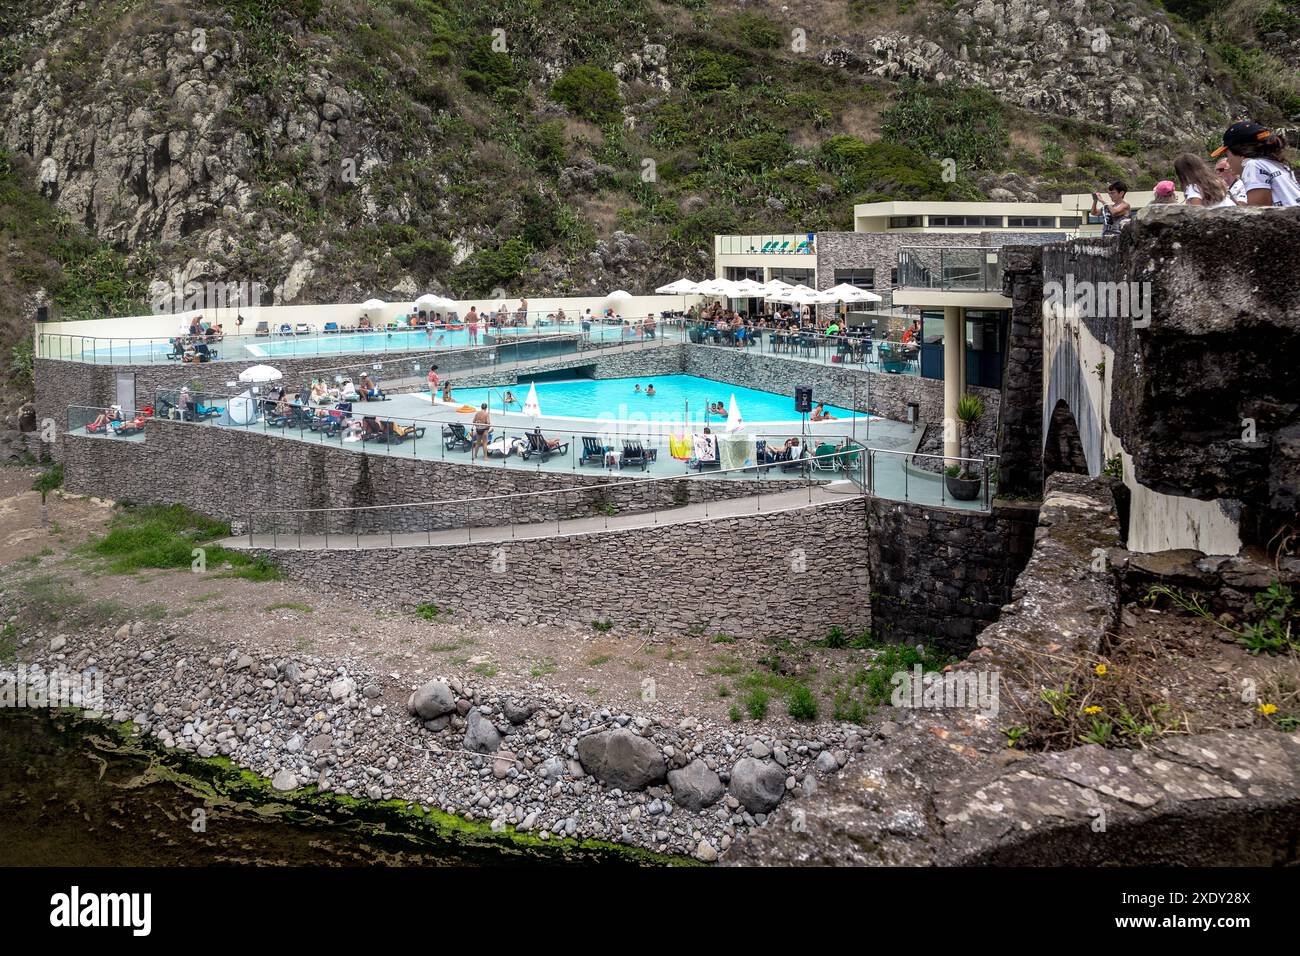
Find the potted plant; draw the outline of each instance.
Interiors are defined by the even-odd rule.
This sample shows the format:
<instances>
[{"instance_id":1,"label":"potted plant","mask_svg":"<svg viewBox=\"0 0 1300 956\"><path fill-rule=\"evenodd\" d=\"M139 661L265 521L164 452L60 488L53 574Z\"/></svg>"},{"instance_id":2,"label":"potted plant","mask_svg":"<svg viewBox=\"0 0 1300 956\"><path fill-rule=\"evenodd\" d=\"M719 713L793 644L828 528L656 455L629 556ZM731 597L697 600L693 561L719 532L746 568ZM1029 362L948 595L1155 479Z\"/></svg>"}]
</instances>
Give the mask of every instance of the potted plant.
<instances>
[{"instance_id":1,"label":"potted plant","mask_svg":"<svg viewBox=\"0 0 1300 956\"><path fill-rule=\"evenodd\" d=\"M967 393L957 403L956 415L961 432L961 456L964 460L969 457L970 438L985 414L985 403L979 396ZM945 485L948 492L954 499L966 501L976 499L980 493L982 481L981 475L966 468L967 462L948 466L945 470Z\"/></svg>"}]
</instances>

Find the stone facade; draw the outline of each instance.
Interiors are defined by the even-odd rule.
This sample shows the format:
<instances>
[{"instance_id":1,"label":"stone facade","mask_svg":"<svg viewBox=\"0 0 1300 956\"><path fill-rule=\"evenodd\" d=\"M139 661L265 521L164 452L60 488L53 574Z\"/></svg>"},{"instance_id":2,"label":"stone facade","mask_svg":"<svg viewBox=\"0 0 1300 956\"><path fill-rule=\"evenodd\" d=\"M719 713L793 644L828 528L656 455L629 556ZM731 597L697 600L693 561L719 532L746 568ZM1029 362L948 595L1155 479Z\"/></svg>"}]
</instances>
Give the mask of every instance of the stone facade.
<instances>
[{"instance_id":1,"label":"stone facade","mask_svg":"<svg viewBox=\"0 0 1300 956\"><path fill-rule=\"evenodd\" d=\"M1043 354L1042 331L1042 249L1035 246L1008 248L1003 253L1003 291L1012 301L1008 341L1004 364L996 449L1001 456L999 464L999 492L1034 498L1041 494L1044 474L1039 451L1042 447L1042 384Z\"/></svg>"},{"instance_id":2,"label":"stone facade","mask_svg":"<svg viewBox=\"0 0 1300 956\"><path fill-rule=\"evenodd\" d=\"M952 653L963 654L973 649L976 635L990 622L996 620L1001 606L1010 602L1012 585L1030 557L1038 514L1036 507L996 501L991 513L932 507L880 499L867 499L867 534L872 543L868 553L874 625L877 636L892 641L936 645Z\"/></svg>"},{"instance_id":3,"label":"stone facade","mask_svg":"<svg viewBox=\"0 0 1300 956\"><path fill-rule=\"evenodd\" d=\"M383 580L393 601L412 606L428 602L468 617L563 625L604 621L657 633L716 632L762 638L779 637L821 639L836 625L851 634L870 626L866 569L867 538L863 533L863 498L840 502L773 513L651 528L495 543L357 551L261 551L291 578L309 583L325 579ZM394 566L405 570L394 577Z\"/></svg>"},{"instance_id":4,"label":"stone facade","mask_svg":"<svg viewBox=\"0 0 1300 956\"><path fill-rule=\"evenodd\" d=\"M208 515L237 522L246 531L249 514L259 513L252 529L257 532L344 534L496 526L592 516L610 511L633 513L764 493L789 491L798 486L781 479L636 481L640 472L613 478L600 471L586 474L474 466L465 455L457 460L432 460L367 452L254 432L155 419L148 422L144 442L71 435L62 436L66 488L71 492L134 502L181 504ZM302 509L351 509L390 504L410 504L570 488L571 494L464 502L457 500L430 507L296 514ZM265 514L280 509L294 514Z\"/></svg>"}]
</instances>

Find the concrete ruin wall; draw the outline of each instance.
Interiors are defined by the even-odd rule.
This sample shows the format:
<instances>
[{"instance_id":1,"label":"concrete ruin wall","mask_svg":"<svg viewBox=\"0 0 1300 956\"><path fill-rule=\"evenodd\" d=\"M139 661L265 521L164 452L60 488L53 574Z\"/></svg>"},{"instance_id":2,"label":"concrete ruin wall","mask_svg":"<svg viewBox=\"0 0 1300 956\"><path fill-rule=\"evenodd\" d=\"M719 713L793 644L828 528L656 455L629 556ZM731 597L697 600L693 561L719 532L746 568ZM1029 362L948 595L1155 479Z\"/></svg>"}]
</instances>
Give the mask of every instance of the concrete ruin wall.
<instances>
[{"instance_id":1,"label":"concrete ruin wall","mask_svg":"<svg viewBox=\"0 0 1300 956\"><path fill-rule=\"evenodd\" d=\"M1293 520L1300 501L1300 282L1300 209L1203 209L1169 206L1149 208L1117 239L1076 240L1043 249L1043 280L1047 287L1108 289L1115 283L1137 283L1149 296L1149 318L1133 307L1123 316L1082 314L1078 308L1044 320L1048 380L1042 408L1044 434L1057 401L1065 401L1076 419L1090 474L1098 474L1112 456L1121 455L1131 491L1135 550L1193 547L1212 553L1234 553L1241 544L1264 544L1284 521Z\"/></svg>"},{"instance_id":2,"label":"concrete ruin wall","mask_svg":"<svg viewBox=\"0 0 1300 956\"><path fill-rule=\"evenodd\" d=\"M867 535L871 543L868 555L875 636L898 642L932 644L952 653L964 654L974 647L975 636L998 615L1001 606L1010 601L1012 585L1029 557L1038 516L1036 506L996 501L991 513L932 507L880 499L867 499Z\"/></svg>"},{"instance_id":3,"label":"concrete ruin wall","mask_svg":"<svg viewBox=\"0 0 1300 956\"><path fill-rule=\"evenodd\" d=\"M1017 706L1041 704L1037 689L1057 683L1077 654L1095 652L1119 614L1121 596L1115 573L1094 571L1094 549L1115 553L1119 536L1108 480L1061 473L1048 478L1033 554L1016 584L1013 604L978 637L979 647L961 667L999 673L1001 702L995 717L964 708L928 710L899 707L864 736L845 771L821 781L814 792L783 803L765 826L741 836L722 857L723 865L1217 865L1295 866L1300 857L1300 737L1269 728L1167 737L1143 750L1106 749L1092 744L1039 755L1006 748L1005 726L1016 723ZM1024 660L1034 651L1039 668L1026 671Z\"/></svg>"}]
</instances>

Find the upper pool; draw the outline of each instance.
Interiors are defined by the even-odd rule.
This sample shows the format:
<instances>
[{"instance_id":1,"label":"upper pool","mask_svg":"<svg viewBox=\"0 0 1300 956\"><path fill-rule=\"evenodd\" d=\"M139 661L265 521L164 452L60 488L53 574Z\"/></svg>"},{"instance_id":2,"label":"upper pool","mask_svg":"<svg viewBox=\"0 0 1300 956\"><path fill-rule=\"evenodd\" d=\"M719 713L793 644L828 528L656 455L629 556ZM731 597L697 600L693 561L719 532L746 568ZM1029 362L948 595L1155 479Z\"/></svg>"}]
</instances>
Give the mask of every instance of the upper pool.
<instances>
[{"instance_id":1,"label":"upper pool","mask_svg":"<svg viewBox=\"0 0 1300 956\"><path fill-rule=\"evenodd\" d=\"M542 417L583 418L610 421L705 421L709 404L720 402L727 408L734 394L743 421L751 423L799 420L793 396L723 383L696 376L677 374L634 378L564 380L535 383ZM453 398L456 403L478 405L487 401L491 412L521 412L531 384L525 381L516 386L484 388L456 388L453 381ZM853 418L855 413L845 408L827 405L825 410L837 419ZM503 407L503 399L507 391L512 393L515 403ZM653 384L655 395L645 394Z\"/></svg>"},{"instance_id":2,"label":"upper pool","mask_svg":"<svg viewBox=\"0 0 1300 956\"><path fill-rule=\"evenodd\" d=\"M229 335L211 347L224 360L270 359L351 353L401 352L513 343L518 340L541 339L543 344L552 337L577 335L581 330L576 325L480 329L473 343L467 329L406 330L332 333L311 332L299 335ZM86 361L105 363L166 362L172 349L170 339L88 339L73 348L73 357ZM601 342L616 342L623 338L632 339L632 328L596 324L585 334L588 339Z\"/></svg>"}]
</instances>

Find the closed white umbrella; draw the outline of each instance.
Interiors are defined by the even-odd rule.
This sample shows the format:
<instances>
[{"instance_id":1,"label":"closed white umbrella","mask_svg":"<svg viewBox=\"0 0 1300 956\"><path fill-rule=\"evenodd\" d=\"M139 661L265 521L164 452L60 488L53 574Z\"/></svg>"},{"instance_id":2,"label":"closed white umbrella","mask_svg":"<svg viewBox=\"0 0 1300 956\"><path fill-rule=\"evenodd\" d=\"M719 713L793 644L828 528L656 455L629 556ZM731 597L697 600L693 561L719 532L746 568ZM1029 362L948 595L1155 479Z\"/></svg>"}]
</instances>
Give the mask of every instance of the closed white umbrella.
<instances>
[{"instance_id":1,"label":"closed white umbrella","mask_svg":"<svg viewBox=\"0 0 1300 956\"><path fill-rule=\"evenodd\" d=\"M743 427L744 423L734 393L730 397L729 409L725 427L726 433L732 433Z\"/></svg>"},{"instance_id":2,"label":"closed white umbrella","mask_svg":"<svg viewBox=\"0 0 1300 956\"><path fill-rule=\"evenodd\" d=\"M380 310L386 307L387 303L382 300L371 298L361 304L361 309L364 311Z\"/></svg>"},{"instance_id":3,"label":"closed white umbrella","mask_svg":"<svg viewBox=\"0 0 1300 956\"><path fill-rule=\"evenodd\" d=\"M530 389L522 410L524 414L535 419L541 415L535 384L530 384Z\"/></svg>"},{"instance_id":4,"label":"closed white umbrella","mask_svg":"<svg viewBox=\"0 0 1300 956\"><path fill-rule=\"evenodd\" d=\"M422 307L426 309L439 307L443 300L438 296L431 294L426 294L417 298L414 302L415 307Z\"/></svg>"},{"instance_id":5,"label":"closed white umbrella","mask_svg":"<svg viewBox=\"0 0 1300 956\"><path fill-rule=\"evenodd\" d=\"M612 301L626 301L633 298L632 294L624 290L615 290L607 295L605 299Z\"/></svg>"},{"instance_id":6,"label":"closed white umbrella","mask_svg":"<svg viewBox=\"0 0 1300 956\"><path fill-rule=\"evenodd\" d=\"M238 377L240 382L255 384L263 384L279 380L283 377L281 372L276 368L264 364L253 366L242 371Z\"/></svg>"}]
</instances>

